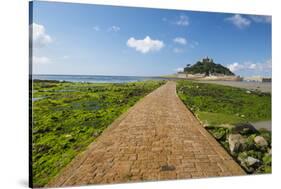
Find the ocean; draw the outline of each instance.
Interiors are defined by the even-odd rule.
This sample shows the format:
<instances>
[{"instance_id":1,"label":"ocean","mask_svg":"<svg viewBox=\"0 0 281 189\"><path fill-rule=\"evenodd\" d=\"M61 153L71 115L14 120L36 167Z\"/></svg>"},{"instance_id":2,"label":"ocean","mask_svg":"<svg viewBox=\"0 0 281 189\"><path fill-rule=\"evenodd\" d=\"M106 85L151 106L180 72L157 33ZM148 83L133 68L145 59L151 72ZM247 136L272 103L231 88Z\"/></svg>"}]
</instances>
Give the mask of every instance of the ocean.
<instances>
[{"instance_id":1,"label":"ocean","mask_svg":"<svg viewBox=\"0 0 281 189\"><path fill-rule=\"evenodd\" d=\"M140 81L151 80L164 80L164 78L158 77L153 77L133 76L113 76L93 75L32 75L32 79L35 80L51 80L62 81L77 82L81 82L100 83L123 83Z\"/></svg>"}]
</instances>

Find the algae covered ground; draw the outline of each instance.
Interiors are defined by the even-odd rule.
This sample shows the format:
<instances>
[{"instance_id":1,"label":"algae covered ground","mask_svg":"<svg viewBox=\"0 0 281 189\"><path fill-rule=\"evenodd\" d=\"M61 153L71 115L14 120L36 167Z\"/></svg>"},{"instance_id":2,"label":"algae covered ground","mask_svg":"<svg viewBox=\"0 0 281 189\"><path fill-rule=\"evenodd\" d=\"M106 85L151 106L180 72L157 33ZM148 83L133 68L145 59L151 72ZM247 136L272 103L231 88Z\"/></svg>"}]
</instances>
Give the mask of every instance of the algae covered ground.
<instances>
[{"instance_id":1,"label":"algae covered ground","mask_svg":"<svg viewBox=\"0 0 281 189\"><path fill-rule=\"evenodd\" d=\"M239 123L255 122L258 121L271 120L271 94L257 91L252 91L244 89L234 87L212 84L200 83L188 81L178 81L177 88L177 92L182 101L194 112L203 123L205 125L218 125L229 124L231 125Z\"/></svg>"},{"instance_id":2,"label":"algae covered ground","mask_svg":"<svg viewBox=\"0 0 281 189\"><path fill-rule=\"evenodd\" d=\"M38 187L43 186L53 177L80 152L82 151L102 133L104 129L118 117L136 103L140 99L166 82L162 81L148 81L118 84L75 83L69 82L48 81L38 80L34 80L32 91L33 96L32 101L32 160L33 182L34 187Z\"/></svg>"},{"instance_id":3,"label":"algae covered ground","mask_svg":"<svg viewBox=\"0 0 281 189\"><path fill-rule=\"evenodd\" d=\"M271 93L266 93L255 90L250 90L226 86L188 81L178 81L177 86L177 91L178 95L185 104L199 119L210 133L229 153L240 165L248 174L265 173L271 173L271 132L264 129L257 130L249 123L258 121L271 120Z\"/></svg>"}]
</instances>

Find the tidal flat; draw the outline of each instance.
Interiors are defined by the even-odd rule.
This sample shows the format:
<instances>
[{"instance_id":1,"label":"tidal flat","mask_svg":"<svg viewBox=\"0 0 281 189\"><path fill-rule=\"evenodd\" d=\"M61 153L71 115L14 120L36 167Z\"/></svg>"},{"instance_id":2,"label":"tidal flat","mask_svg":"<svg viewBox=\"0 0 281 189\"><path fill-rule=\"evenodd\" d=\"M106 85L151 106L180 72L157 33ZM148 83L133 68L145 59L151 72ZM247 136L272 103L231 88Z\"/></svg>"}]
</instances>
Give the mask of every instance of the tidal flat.
<instances>
[{"instance_id":1,"label":"tidal flat","mask_svg":"<svg viewBox=\"0 0 281 189\"><path fill-rule=\"evenodd\" d=\"M166 81L148 81L125 83L93 83L65 82L42 80L34 80L32 91L32 115L32 159L33 181L34 187L42 187L75 157L78 153L83 151L92 142L118 117L125 112L139 100L152 91L164 84Z\"/></svg>"},{"instance_id":2,"label":"tidal flat","mask_svg":"<svg viewBox=\"0 0 281 189\"><path fill-rule=\"evenodd\" d=\"M191 111L201 120L204 125L221 125L228 124L232 125L240 123L245 123L263 121L271 120L271 93L268 93L255 90L251 90L240 88L215 84L205 83L200 83L189 81L178 81L177 88L177 92L182 101L186 104Z\"/></svg>"},{"instance_id":3,"label":"tidal flat","mask_svg":"<svg viewBox=\"0 0 281 189\"><path fill-rule=\"evenodd\" d=\"M206 83L222 85L235 87L242 88L250 90L255 90L268 93L271 93L272 89L272 83L270 82L257 82L239 81L196 81L199 83Z\"/></svg>"}]
</instances>

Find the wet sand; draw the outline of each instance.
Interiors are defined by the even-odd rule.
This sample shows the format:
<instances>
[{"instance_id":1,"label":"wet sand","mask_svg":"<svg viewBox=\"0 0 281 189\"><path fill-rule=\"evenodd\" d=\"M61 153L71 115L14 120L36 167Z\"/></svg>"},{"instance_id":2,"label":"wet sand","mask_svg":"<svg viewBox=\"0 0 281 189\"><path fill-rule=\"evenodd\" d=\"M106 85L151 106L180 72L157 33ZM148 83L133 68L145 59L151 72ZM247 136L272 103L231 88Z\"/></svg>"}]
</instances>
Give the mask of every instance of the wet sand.
<instances>
[{"instance_id":1,"label":"wet sand","mask_svg":"<svg viewBox=\"0 0 281 189\"><path fill-rule=\"evenodd\" d=\"M257 129L261 129L262 128L266 129L270 131L272 130L272 121L271 120L269 121L263 121L252 123L251 124Z\"/></svg>"},{"instance_id":2,"label":"wet sand","mask_svg":"<svg viewBox=\"0 0 281 189\"><path fill-rule=\"evenodd\" d=\"M272 83L270 82L264 82L266 83L258 82L254 82L236 81L198 81L196 82L205 83L210 83L222 85L231 86L236 87L243 88L251 90L258 90L262 92L267 92L271 93L272 89Z\"/></svg>"}]
</instances>

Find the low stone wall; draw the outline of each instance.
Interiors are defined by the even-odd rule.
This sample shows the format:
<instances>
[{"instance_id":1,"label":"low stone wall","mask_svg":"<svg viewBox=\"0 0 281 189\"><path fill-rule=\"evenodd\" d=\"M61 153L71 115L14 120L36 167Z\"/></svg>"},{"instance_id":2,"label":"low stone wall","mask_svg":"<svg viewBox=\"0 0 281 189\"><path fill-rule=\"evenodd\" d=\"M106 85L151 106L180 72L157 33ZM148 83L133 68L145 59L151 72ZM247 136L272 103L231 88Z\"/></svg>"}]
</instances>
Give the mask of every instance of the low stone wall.
<instances>
[{"instance_id":1,"label":"low stone wall","mask_svg":"<svg viewBox=\"0 0 281 189\"><path fill-rule=\"evenodd\" d=\"M201 80L212 80L227 81L241 81L244 79L238 76L207 76L209 77L203 77L198 79Z\"/></svg>"},{"instance_id":2,"label":"low stone wall","mask_svg":"<svg viewBox=\"0 0 281 189\"><path fill-rule=\"evenodd\" d=\"M223 81L241 81L244 79L238 76L222 76L224 75L220 76L206 76L203 74L189 74L179 73L175 76L178 78L184 79L199 80L211 80L218 81L216 80Z\"/></svg>"}]
</instances>

